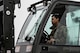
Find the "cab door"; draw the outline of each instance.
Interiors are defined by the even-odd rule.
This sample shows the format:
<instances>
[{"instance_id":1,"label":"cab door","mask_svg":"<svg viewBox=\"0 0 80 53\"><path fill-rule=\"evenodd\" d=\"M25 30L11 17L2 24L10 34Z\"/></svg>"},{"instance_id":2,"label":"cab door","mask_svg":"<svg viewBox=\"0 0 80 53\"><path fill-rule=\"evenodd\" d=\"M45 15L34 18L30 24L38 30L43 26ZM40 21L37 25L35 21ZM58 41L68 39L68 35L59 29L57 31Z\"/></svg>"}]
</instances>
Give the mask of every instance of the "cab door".
<instances>
[{"instance_id":1,"label":"cab door","mask_svg":"<svg viewBox=\"0 0 80 53\"><path fill-rule=\"evenodd\" d=\"M45 15L43 20L42 21L38 31L37 32L34 43L32 51L32 53L79 53L80 51L80 6L79 2L75 2L65 1L56 1L51 4L53 5L50 5L50 7ZM52 17L56 17L60 19L59 20L57 24L57 25L52 23ZM48 41L53 40L50 42ZM52 30L51 28L52 26Z\"/></svg>"}]
</instances>

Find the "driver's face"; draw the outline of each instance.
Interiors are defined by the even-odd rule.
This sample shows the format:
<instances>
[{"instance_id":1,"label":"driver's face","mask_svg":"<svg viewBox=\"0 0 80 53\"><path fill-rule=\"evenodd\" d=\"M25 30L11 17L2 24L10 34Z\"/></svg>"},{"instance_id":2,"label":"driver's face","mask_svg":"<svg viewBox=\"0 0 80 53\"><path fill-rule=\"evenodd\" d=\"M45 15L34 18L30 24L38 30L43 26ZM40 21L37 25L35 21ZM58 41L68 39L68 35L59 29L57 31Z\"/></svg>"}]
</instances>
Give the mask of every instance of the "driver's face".
<instances>
[{"instance_id":1,"label":"driver's face","mask_svg":"<svg viewBox=\"0 0 80 53\"><path fill-rule=\"evenodd\" d=\"M60 20L54 16L52 18L52 24L55 24Z\"/></svg>"}]
</instances>

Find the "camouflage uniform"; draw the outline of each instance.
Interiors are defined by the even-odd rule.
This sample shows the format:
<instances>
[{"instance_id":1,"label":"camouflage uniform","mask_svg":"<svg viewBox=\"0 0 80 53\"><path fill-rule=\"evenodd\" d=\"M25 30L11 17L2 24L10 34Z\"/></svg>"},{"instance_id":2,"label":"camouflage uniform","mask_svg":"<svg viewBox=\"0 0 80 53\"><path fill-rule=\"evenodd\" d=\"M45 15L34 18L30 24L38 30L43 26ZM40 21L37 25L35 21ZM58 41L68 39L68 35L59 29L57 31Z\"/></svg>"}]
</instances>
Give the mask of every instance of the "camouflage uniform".
<instances>
[{"instance_id":1,"label":"camouflage uniform","mask_svg":"<svg viewBox=\"0 0 80 53\"><path fill-rule=\"evenodd\" d=\"M55 30L56 30L55 32L53 28L52 32L53 30L54 32L53 31L53 35L51 33L50 36L53 36L53 37L55 40L55 44L58 45L65 45L66 43L67 31L67 30L66 26L65 26L61 24L59 24Z\"/></svg>"},{"instance_id":2,"label":"camouflage uniform","mask_svg":"<svg viewBox=\"0 0 80 53\"><path fill-rule=\"evenodd\" d=\"M57 28L56 26L51 26L50 29L52 30L50 34L50 36L54 36L54 34Z\"/></svg>"}]
</instances>

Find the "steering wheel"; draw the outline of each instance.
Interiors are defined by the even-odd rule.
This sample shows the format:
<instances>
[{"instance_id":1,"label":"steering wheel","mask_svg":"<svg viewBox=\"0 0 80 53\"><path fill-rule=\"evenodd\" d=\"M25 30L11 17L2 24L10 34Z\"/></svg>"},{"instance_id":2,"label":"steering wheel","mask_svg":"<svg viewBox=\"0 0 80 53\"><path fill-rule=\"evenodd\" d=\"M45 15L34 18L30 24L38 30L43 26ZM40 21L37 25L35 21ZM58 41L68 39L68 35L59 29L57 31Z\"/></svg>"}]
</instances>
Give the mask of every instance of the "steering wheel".
<instances>
[{"instance_id":1,"label":"steering wheel","mask_svg":"<svg viewBox=\"0 0 80 53\"><path fill-rule=\"evenodd\" d=\"M47 36L49 35L44 29L43 33Z\"/></svg>"},{"instance_id":2,"label":"steering wheel","mask_svg":"<svg viewBox=\"0 0 80 53\"><path fill-rule=\"evenodd\" d=\"M47 39L48 41L48 35L49 35L44 29L41 39L40 43L41 42L42 43L46 43Z\"/></svg>"}]
</instances>

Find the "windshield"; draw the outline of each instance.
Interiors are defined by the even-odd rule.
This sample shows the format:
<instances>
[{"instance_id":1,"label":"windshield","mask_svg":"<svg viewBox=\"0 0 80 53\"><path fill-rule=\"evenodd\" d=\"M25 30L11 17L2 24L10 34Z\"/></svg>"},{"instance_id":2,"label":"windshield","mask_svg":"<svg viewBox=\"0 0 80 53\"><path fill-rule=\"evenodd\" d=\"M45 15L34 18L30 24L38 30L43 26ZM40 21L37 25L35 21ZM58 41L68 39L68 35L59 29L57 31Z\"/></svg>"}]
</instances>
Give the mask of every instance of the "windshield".
<instances>
[{"instance_id":1,"label":"windshield","mask_svg":"<svg viewBox=\"0 0 80 53\"><path fill-rule=\"evenodd\" d=\"M27 19L26 18L25 24L24 24L19 37L18 40L18 42L24 42L28 41L33 42L35 38L35 36L41 21L44 15L47 10L47 6L44 6L44 7L40 9L38 7L38 9L35 14L30 13L30 14ZM29 39L30 39L30 40L29 41Z\"/></svg>"}]
</instances>

